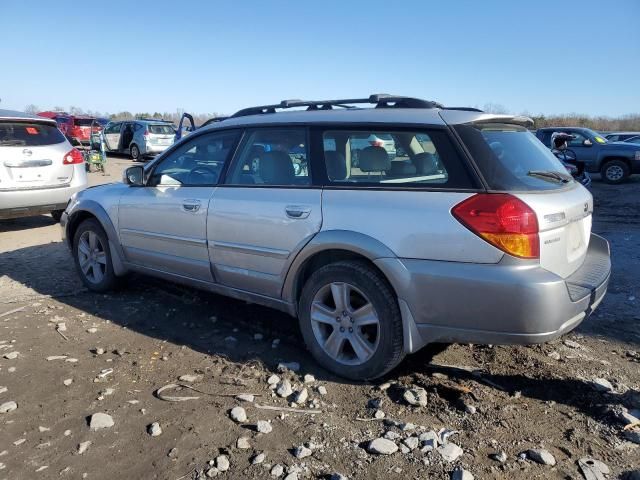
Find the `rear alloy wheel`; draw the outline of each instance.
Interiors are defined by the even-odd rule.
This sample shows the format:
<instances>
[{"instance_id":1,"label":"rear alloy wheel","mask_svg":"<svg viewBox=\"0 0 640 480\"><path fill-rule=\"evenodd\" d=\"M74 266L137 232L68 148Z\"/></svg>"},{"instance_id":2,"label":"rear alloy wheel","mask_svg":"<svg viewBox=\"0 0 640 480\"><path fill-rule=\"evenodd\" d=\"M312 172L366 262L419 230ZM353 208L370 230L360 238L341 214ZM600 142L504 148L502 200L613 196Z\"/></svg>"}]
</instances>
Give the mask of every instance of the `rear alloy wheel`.
<instances>
[{"instance_id":1,"label":"rear alloy wheel","mask_svg":"<svg viewBox=\"0 0 640 480\"><path fill-rule=\"evenodd\" d=\"M624 162L620 160L612 160L607 162L602 166L601 173L602 178L606 183L613 184L619 184L623 182L629 176L630 172L628 165Z\"/></svg>"},{"instance_id":2,"label":"rear alloy wheel","mask_svg":"<svg viewBox=\"0 0 640 480\"><path fill-rule=\"evenodd\" d=\"M395 296L385 279L376 271L364 263L351 261L330 264L314 272L305 285L300 299L299 322L305 342L312 354L321 365L340 376L358 380L368 380L385 374L397 365L403 358L402 339L402 321Z\"/></svg>"},{"instance_id":3,"label":"rear alloy wheel","mask_svg":"<svg viewBox=\"0 0 640 480\"><path fill-rule=\"evenodd\" d=\"M132 144L130 148L130 155L134 161L139 161L140 159L140 152L139 148L136 144Z\"/></svg>"},{"instance_id":4,"label":"rear alloy wheel","mask_svg":"<svg viewBox=\"0 0 640 480\"><path fill-rule=\"evenodd\" d=\"M74 236L73 249L74 260L79 274L83 282L91 291L104 292L113 288L117 282L117 278L114 273L110 255L108 239L102 227L96 219L87 219L78 228Z\"/></svg>"}]
</instances>

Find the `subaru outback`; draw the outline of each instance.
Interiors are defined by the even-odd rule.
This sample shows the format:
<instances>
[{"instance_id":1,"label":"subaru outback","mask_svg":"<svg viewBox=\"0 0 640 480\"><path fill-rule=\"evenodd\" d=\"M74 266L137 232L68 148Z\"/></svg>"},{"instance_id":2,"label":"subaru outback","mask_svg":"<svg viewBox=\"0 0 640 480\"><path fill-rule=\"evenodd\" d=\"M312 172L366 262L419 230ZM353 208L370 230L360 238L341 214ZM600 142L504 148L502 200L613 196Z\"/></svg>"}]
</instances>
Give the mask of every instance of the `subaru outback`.
<instances>
[{"instance_id":1,"label":"subaru outback","mask_svg":"<svg viewBox=\"0 0 640 480\"><path fill-rule=\"evenodd\" d=\"M434 101L374 94L369 98L311 102L291 101L241 110L227 119L195 131L146 165L127 168L122 183L95 187L74 196L62 217L63 232L83 283L97 293L111 289L127 272L139 272L281 310L297 317L309 353L326 369L351 379L371 379L387 373L407 355L430 343L530 344L552 340L573 329L599 305L606 292L611 267L607 240L591 233L593 197L529 131L529 118L488 114L469 108L446 108ZM351 145L364 138L393 139L395 155L376 143L359 149L357 167L353 162ZM295 170L294 158L309 167Z\"/></svg>"}]
</instances>

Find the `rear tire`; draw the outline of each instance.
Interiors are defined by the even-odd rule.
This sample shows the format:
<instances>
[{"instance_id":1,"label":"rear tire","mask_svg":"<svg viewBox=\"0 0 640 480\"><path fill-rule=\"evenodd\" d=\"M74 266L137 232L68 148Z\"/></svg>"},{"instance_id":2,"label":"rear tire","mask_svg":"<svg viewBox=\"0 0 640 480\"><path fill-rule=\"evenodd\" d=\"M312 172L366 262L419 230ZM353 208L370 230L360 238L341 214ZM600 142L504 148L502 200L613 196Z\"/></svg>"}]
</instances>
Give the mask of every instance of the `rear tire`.
<instances>
[{"instance_id":1,"label":"rear tire","mask_svg":"<svg viewBox=\"0 0 640 480\"><path fill-rule=\"evenodd\" d=\"M140 161L140 152L139 148L136 144L132 144L130 148L130 155L134 162L135 161Z\"/></svg>"},{"instance_id":2,"label":"rear tire","mask_svg":"<svg viewBox=\"0 0 640 480\"><path fill-rule=\"evenodd\" d=\"M72 252L78 273L87 288L96 292L105 292L114 288L118 280L114 273L107 235L97 219L87 219L81 223L74 235Z\"/></svg>"},{"instance_id":3,"label":"rear tire","mask_svg":"<svg viewBox=\"0 0 640 480\"><path fill-rule=\"evenodd\" d=\"M56 223L59 223L63 214L64 210L56 210L51 212L51 215Z\"/></svg>"},{"instance_id":4,"label":"rear tire","mask_svg":"<svg viewBox=\"0 0 640 480\"><path fill-rule=\"evenodd\" d=\"M314 272L304 285L299 304L299 324L307 347L318 363L328 370L340 376L355 380L369 380L382 376L398 365L404 357L402 320L395 295L387 281L376 271L365 263L358 261L345 261L327 265Z\"/></svg>"},{"instance_id":5,"label":"rear tire","mask_svg":"<svg viewBox=\"0 0 640 480\"><path fill-rule=\"evenodd\" d=\"M609 184L619 184L623 182L628 178L630 174L630 170L628 165L624 162L620 160L610 160L603 165L601 169L601 174L603 181Z\"/></svg>"}]
</instances>

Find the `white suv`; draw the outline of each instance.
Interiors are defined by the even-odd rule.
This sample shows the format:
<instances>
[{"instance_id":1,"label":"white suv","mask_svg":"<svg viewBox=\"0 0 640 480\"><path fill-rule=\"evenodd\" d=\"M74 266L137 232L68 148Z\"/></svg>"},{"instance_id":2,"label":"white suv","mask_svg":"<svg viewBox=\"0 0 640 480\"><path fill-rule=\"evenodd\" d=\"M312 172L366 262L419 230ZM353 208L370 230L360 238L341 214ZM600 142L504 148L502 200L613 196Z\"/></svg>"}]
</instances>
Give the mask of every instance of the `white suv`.
<instances>
[{"instance_id":1,"label":"white suv","mask_svg":"<svg viewBox=\"0 0 640 480\"><path fill-rule=\"evenodd\" d=\"M71 196L87 187L87 178L83 156L80 151L74 148L59 130L54 120L14 111L0 110L0 219L14 218L46 213L50 213L58 221Z\"/></svg>"}]
</instances>

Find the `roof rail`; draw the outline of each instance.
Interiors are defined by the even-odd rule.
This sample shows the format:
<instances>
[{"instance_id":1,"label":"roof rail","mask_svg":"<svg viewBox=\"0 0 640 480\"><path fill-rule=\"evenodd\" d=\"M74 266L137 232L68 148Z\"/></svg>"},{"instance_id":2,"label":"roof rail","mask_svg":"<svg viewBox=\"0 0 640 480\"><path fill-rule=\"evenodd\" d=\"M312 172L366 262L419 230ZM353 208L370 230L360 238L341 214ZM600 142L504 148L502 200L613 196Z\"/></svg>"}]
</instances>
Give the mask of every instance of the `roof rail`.
<instances>
[{"instance_id":1,"label":"roof rail","mask_svg":"<svg viewBox=\"0 0 640 480\"><path fill-rule=\"evenodd\" d=\"M367 98L345 99L314 101L306 101L294 99L284 100L277 104L245 108L233 114L230 118L252 115L274 113L278 110L299 107L307 107L306 111L319 110L331 110L335 107L345 108L349 109L354 108L353 104L373 104L377 108L444 108L444 106L436 102L417 98L384 94L373 94Z\"/></svg>"},{"instance_id":2,"label":"roof rail","mask_svg":"<svg viewBox=\"0 0 640 480\"><path fill-rule=\"evenodd\" d=\"M174 123L170 120L168 120L155 118L137 117L139 118L135 118L134 121L136 120L145 121L157 122L164 123Z\"/></svg>"}]
</instances>

